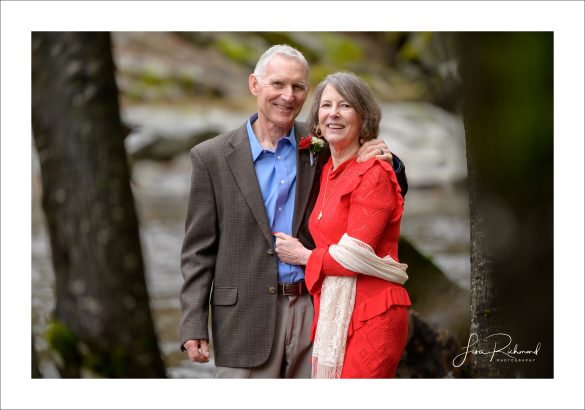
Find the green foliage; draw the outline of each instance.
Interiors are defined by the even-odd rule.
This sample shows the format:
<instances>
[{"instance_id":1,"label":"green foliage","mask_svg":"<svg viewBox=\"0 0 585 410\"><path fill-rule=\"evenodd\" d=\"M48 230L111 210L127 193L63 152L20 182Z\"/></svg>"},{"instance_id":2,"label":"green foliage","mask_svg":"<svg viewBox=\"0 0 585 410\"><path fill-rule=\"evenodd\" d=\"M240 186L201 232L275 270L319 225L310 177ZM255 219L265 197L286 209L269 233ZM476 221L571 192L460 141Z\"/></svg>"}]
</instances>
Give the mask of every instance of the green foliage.
<instances>
[{"instance_id":1,"label":"green foliage","mask_svg":"<svg viewBox=\"0 0 585 410\"><path fill-rule=\"evenodd\" d=\"M243 41L239 41L231 37L223 36L215 39L215 44L219 51L231 60L239 64L253 66L255 62L257 53L255 49Z\"/></svg>"},{"instance_id":2,"label":"green foliage","mask_svg":"<svg viewBox=\"0 0 585 410\"><path fill-rule=\"evenodd\" d=\"M417 33L411 33L408 37L408 39L404 45L399 52L399 58L405 61L418 60L428 47L432 38L432 33L428 32L419 32Z\"/></svg>"},{"instance_id":3,"label":"green foliage","mask_svg":"<svg viewBox=\"0 0 585 410\"><path fill-rule=\"evenodd\" d=\"M274 44L288 44L302 52L310 65L310 83L315 86L328 74L338 71L352 71L361 76L369 75L373 77L371 84L378 84L378 98L382 101L411 100L431 102L453 111L459 91L458 84L443 74L456 71L456 58L450 41L441 41L445 36L428 32L194 32L177 33L149 33L139 37L131 35L127 40L135 50L139 50L148 57L132 63L119 65L119 72L122 96L131 102L186 101L192 98L207 102L207 98L224 99L223 104L232 104L240 97L247 100L249 96L247 88L240 86L254 67L257 60L264 51ZM187 73L177 72L177 64L166 64L172 55L181 55L176 60ZM218 70L234 73L230 77L222 79L215 75ZM125 46L118 49L123 57L127 50ZM238 82L238 87L229 86L230 81ZM125 34L117 34L122 41ZM177 48L169 51L169 45Z\"/></svg>"},{"instance_id":4,"label":"green foliage","mask_svg":"<svg viewBox=\"0 0 585 410\"><path fill-rule=\"evenodd\" d=\"M548 198L551 180L544 183L543 178L552 177L553 152L553 39L552 33L488 33L462 36L465 59L463 67L465 74L468 126L475 137L472 154L480 173L482 186L490 191L497 192L510 200L520 203L527 202L528 193Z\"/></svg>"},{"instance_id":5,"label":"green foliage","mask_svg":"<svg viewBox=\"0 0 585 410\"><path fill-rule=\"evenodd\" d=\"M140 78L141 82L148 86L157 86L162 85L166 82L162 73L158 72L150 67L146 67L140 74Z\"/></svg>"},{"instance_id":6,"label":"green foliage","mask_svg":"<svg viewBox=\"0 0 585 410\"><path fill-rule=\"evenodd\" d=\"M338 70L342 68L347 67L356 62L360 62L364 59L362 49L357 42L348 37L337 34L327 33L323 35L322 41L327 51L327 59L334 65L338 67Z\"/></svg>"},{"instance_id":7,"label":"green foliage","mask_svg":"<svg viewBox=\"0 0 585 410\"><path fill-rule=\"evenodd\" d=\"M296 40L293 34L294 33L271 32L259 32L254 34L266 41L266 48L273 45L280 44L286 44L302 52L306 59L311 64L319 60L319 56L310 48L305 44L301 42Z\"/></svg>"},{"instance_id":8,"label":"green foliage","mask_svg":"<svg viewBox=\"0 0 585 410\"><path fill-rule=\"evenodd\" d=\"M331 67L329 65L319 64L312 64L310 72L310 78L309 80L311 84L315 86L325 78L328 74L332 73Z\"/></svg>"},{"instance_id":9,"label":"green foliage","mask_svg":"<svg viewBox=\"0 0 585 410\"><path fill-rule=\"evenodd\" d=\"M46 333L47 340L51 349L58 354L58 359L63 365L70 364L78 365L81 361L81 356L78 347L78 338L66 325L56 320L50 322L47 328Z\"/></svg>"},{"instance_id":10,"label":"green foliage","mask_svg":"<svg viewBox=\"0 0 585 410\"><path fill-rule=\"evenodd\" d=\"M132 366L132 359L131 354L126 347L120 346L115 346L108 350L104 350L80 341L76 334L60 321L54 320L49 325L46 332L46 336L50 347L57 355L57 360L61 368L68 372L72 369L83 369L93 375L100 377L128 377Z\"/></svg>"}]
</instances>

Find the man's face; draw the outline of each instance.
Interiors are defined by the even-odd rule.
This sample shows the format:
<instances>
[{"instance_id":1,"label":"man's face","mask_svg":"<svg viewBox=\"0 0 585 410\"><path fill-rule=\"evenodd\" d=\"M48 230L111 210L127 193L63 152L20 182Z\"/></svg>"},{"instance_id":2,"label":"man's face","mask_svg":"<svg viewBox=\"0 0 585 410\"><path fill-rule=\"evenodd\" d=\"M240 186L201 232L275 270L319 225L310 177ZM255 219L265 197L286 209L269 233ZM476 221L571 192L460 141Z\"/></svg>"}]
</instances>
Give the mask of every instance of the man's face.
<instances>
[{"instance_id":1,"label":"man's face","mask_svg":"<svg viewBox=\"0 0 585 410\"><path fill-rule=\"evenodd\" d=\"M260 78L250 74L249 83L251 93L257 97L257 104L260 120L267 123L266 126L290 129L301 110L308 94L307 73L303 64L293 58L277 55L267 64L265 72Z\"/></svg>"}]
</instances>

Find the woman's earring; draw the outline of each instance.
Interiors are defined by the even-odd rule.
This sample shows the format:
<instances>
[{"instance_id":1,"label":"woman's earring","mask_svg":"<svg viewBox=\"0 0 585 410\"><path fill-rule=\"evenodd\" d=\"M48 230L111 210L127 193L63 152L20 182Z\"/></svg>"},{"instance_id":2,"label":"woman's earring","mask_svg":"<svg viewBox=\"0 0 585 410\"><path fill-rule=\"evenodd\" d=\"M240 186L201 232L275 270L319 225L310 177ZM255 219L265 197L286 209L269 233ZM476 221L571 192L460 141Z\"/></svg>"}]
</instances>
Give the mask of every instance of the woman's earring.
<instances>
[{"instance_id":1,"label":"woman's earring","mask_svg":"<svg viewBox=\"0 0 585 410\"><path fill-rule=\"evenodd\" d=\"M317 127L316 132L316 136L320 138L322 137L322 133L320 129L320 128Z\"/></svg>"}]
</instances>

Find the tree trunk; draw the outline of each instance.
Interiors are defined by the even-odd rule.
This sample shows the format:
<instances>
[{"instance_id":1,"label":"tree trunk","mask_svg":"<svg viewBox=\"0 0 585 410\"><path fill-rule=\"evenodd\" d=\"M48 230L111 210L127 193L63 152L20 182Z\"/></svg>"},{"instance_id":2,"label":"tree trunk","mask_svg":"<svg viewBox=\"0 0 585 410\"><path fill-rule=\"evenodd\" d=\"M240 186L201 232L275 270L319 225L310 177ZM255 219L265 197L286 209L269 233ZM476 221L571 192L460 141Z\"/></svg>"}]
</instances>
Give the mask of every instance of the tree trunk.
<instances>
[{"instance_id":1,"label":"tree trunk","mask_svg":"<svg viewBox=\"0 0 585 410\"><path fill-rule=\"evenodd\" d=\"M477 333L479 342L474 348L485 352L493 351L496 338L500 349L510 338L509 355L498 353L494 355L473 354L472 372L477 377L553 377L553 92L553 37L551 32L500 32L496 33L463 33L458 36L464 87L464 108L470 188L472 303L471 334ZM485 337L496 333L505 334L486 341Z\"/></svg>"},{"instance_id":2,"label":"tree trunk","mask_svg":"<svg viewBox=\"0 0 585 410\"><path fill-rule=\"evenodd\" d=\"M471 298L471 322L469 343L478 342L472 347L487 352L493 349L493 337L489 337L502 331L502 301L494 273L493 266L493 259L486 235L487 228L480 204L481 203L477 177L475 169L473 156L474 148L474 133L466 130L466 144L468 167L468 176L470 219L470 252L471 282L470 286ZM472 361L471 366L473 378L506 378L513 377L513 372L506 362L495 362L490 355L477 354L470 356Z\"/></svg>"},{"instance_id":3,"label":"tree trunk","mask_svg":"<svg viewBox=\"0 0 585 410\"><path fill-rule=\"evenodd\" d=\"M136 213L129 183L129 173L123 139L109 33L84 32L66 33L32 33L32 121L35 143L39 154L43 188L43 208L46 216L56 279L56 301L55 320L48 332L50 345L60 356L62 377L80 377L86 369L95 375L109 377L166 377L150 312Z\"/></svg>"},{"instance_id":4,"label":"tree trunk","mask_svg":"<svg viewBox=\"0 0 585 410\"><path fill-rule=\"evenodd\" d=\"M42 375L39 368L39 363L34 341L34 336L31 335L31 378L40 378L43 376Z\"/></svg>"}]
</instances>

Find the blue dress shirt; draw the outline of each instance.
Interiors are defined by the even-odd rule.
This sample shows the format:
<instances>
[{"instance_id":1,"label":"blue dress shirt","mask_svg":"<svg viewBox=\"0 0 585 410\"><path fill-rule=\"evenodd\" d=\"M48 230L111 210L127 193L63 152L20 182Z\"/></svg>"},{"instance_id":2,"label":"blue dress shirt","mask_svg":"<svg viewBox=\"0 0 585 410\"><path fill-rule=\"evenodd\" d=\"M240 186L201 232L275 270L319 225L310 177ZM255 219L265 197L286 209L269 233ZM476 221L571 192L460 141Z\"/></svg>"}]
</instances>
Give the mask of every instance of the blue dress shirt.
<instances>
[{"instance_id":1,"label":"blue dress shirt","mask_svg":"<svg viewBox=\"0 0 585 410\"><path fill-rule=\"evenodd\" d=\"M251 148L252 156L270 227L272 232L282 232L292 236L292 229L296 184L296 140L293 126L289 134L280 138L274 151L262 148L253 130L252 125L258 118L258 114L254 113L247 122L247 131ZM304 273L301 267L297 265L290 265L282 262L278 258L278 282L294 282L304 279Z\"/></svg>"}]
</instances>

